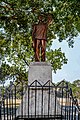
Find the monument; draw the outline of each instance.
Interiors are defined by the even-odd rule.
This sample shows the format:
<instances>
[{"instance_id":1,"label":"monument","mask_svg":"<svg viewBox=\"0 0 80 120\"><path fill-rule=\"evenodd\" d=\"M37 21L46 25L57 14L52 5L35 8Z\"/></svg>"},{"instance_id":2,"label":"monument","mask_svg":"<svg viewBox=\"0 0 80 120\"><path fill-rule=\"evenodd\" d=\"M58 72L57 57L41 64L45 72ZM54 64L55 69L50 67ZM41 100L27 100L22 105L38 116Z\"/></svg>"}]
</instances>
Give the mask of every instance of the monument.
<instances>
[{"instance_id":1,"label":"monument","mask_svg":"<svg viewBox=\"0 0 80 120\"><path fill-rule=\"evenodd\" d=\"M47 16L47 22L44 22L43 19L43 15L40 15L39 18L39 22L38 24L34 24L33 27L32 37L33 43L35 62L30 63L28 74L28 85L27 90L23 97L23 115L30 117L30 116L34 116L38 118L40 116L47 116L57 114L55 113L59 114L61 113L61 109L58 101L54 99L56 98L55 94L55 90L50 87L51 84L52 86L52 71L51 64L47 62L46 61L45 53L46 49L47 33L47 31L48 27L52 20L52 16L50 15ZM17 111L17 116L22 115L21 110L22 102ZM40 54L41 52L41 56L40 58ZM56 107L57 105L57 109Z\"/></svg>"},{"instance_id":2,"label":"monument","mask_svg":"<svg viewBox=\"0 0 80 120\"><path fill-rule=\"evenodd\" d=\"M52 15L50 14L46 15L47 19L45 22L44 17L44 15L42 14L40 14L38 18L39 20L38 24L34 24L33 26L32 35L33 46L34 52L35 56L34 54L35 62L31 63L29 68L28 79L28 85L29 85L35 80L37 80L43 84L47 82L47 80L52 80L52 72L50 63L47 63L46 61L45 52L46 54L46 50L47 34L47 30L49 25L51 24L52 20ZM41 52L41 57L40 55Z\"/></svg>"},{"instance_id":3,"label":"monument","mask_svg":"<svg viewBox=\"0 0 80 120\"><path fill-rule=\"evenodd\" d=\"M40 52L41 54L41 61L45 61L45 54L46 48L47 34L47 30L49 25L50 25L52 21L52 17L49 13L49 15L47 15L47 21L44 21L44 16L42 15L39 16L39 20L38 24L34 24L33 26L32 37L33 45L35 56L34 54L35 58L35 61L38 62L40 61Z\"/></svg>"}]
</instances>

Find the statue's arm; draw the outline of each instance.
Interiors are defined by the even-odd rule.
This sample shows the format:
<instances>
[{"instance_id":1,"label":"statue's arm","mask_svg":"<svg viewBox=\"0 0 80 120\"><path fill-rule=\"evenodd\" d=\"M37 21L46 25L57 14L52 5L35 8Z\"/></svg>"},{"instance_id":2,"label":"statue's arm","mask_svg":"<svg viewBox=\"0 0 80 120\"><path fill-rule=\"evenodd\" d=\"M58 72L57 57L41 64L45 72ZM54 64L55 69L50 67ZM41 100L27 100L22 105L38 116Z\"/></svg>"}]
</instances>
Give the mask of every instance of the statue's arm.
<instances>
[{"instance_id":1,"label":"statue's arm","mask_svg":"<svg viewBox=\"0 0 80 120\"><path fill-rule=\"evenodd\" d=\"M52 20L52 15L49 14L47 17L47 25L50 26L48 25L52 24L53 18Z\"/></svg>"}]
</instances>

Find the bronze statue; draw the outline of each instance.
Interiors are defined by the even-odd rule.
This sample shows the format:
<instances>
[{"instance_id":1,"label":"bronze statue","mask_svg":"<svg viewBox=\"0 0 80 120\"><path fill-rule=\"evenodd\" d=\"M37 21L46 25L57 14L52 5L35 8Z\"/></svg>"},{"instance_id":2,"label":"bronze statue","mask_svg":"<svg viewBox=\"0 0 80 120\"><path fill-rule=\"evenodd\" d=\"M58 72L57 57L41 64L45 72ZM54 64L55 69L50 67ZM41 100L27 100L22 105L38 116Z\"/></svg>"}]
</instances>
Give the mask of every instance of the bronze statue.
<instances>
[{"instance_id":1,"label":"bronze statue","mask_svg":"<svg viewBox=\"0 0 80 120\"><path fill-rule=\"evenodd\" d=\"M46 48L47 34L48 25L50 24L52 20L52 16L50 15L47 16L47 20L48 21L44 22L44 18L43 15L41 15L39 16L39 20L38 24L34 24L33 27L32 36L33 46L35 54L35 60L36 62L40 61L40 53L41 55L41 61L43 61L44 63L45 59L45 54Z\"/></svg>"}]
</instances>

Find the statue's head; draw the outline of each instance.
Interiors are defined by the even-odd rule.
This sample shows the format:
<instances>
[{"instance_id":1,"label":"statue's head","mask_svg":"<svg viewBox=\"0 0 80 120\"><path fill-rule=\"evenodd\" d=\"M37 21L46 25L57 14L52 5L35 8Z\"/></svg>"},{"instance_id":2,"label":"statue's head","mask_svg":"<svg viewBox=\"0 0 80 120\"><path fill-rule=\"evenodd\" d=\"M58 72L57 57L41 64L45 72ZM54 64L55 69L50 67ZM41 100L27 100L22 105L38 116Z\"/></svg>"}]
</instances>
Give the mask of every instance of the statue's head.
<instances>
[{"instance_id":1,"label":"statue's head","mask_svg":"<svg viewBox=\"0 0 80 120\"><path fill-rule=\"evenodd\" d=\"M39 18L38 16L39 21L43 21L43 15L39 15Z\"/></svg>"}]
</instances>

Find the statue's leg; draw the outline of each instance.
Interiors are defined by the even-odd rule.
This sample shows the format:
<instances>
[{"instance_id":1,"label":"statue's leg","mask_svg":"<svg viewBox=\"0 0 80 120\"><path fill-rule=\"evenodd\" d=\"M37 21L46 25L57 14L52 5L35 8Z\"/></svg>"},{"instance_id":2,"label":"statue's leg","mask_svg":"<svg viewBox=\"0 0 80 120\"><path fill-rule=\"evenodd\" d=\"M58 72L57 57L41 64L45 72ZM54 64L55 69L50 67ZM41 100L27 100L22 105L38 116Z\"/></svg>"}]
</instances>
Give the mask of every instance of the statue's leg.
<instances>
[{"instance_id":1,"label":"statue's leg","mask_svg":"<svg viewBox=\"0 0 80 120\"><path fill-rule=\"evenodd\" d=\"M46 40L41 40L41 61L45 61L45 57L46 45Z\"/></svg>"},{"instance_id":2,"label":"statue's leg","mask_svg":"<svg viewBox=\"0 0 80 120\"><path fill-rule=\"evenodd\" d=\"M40 44L39 46L40 42L40 40L36 40L36 44L35 48L36 46L35 50L36 48L35 53L35 60L36 62L40 61L40 54L39 56L40 50L40 46L39 48Z\"/></svg>"}]
</instances>

